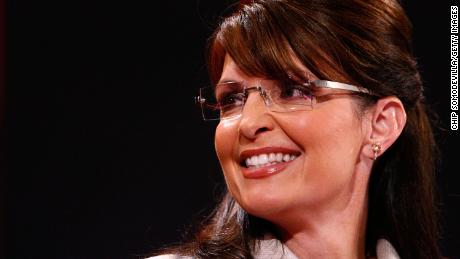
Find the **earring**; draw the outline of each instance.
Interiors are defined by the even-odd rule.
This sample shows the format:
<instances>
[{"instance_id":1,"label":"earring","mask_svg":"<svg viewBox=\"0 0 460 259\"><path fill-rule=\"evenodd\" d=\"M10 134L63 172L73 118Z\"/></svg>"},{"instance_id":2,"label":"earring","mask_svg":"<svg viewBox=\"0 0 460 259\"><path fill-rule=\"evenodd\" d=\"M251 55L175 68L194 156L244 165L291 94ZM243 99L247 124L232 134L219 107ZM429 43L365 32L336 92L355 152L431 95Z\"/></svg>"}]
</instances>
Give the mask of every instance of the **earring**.
<instances>
[{"instance_id":1,"label":"earring","mask_svg":"<svg viewBox=\"0 0 460 259\"><path fill-rule=\"evenodd\" d=\"M380 151L381 151L381 145L378 141L377 143L373 143L372 146L372 151L374 152L374 156L373 160L376 160Z\"/></svg>"}]
</instances>

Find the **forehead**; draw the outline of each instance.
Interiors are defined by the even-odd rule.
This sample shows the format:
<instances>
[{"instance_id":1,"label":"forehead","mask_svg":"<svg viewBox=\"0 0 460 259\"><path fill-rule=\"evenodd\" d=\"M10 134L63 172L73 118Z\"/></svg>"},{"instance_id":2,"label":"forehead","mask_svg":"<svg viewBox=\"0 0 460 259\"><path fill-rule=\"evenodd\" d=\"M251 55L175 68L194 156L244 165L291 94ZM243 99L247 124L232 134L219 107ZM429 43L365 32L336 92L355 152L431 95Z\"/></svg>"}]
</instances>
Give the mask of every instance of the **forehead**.
<instances>
[{"instance_id":1,"label":"forehead","mask_svg":"<svg viewBox=\"0 0 460 259\"><path fill-rule=\"evenodd\" d=\"M244 81L259 80L263 78L266 79L272 79L279 80L283 78L276 78L272 75L255 76L251 76L244 72L238 65L232 57L227 53L224 60L223 69L218 83L229 81ZM306 80L315 80L319 78L314 75L311 71L304 66L302 64L294 55L293 57L293 62L302 73L302 78L295 78L294 73L290 73L287 69L286 71L286 75L295 80L305 81Z\"/></svg>"}]
</instances>

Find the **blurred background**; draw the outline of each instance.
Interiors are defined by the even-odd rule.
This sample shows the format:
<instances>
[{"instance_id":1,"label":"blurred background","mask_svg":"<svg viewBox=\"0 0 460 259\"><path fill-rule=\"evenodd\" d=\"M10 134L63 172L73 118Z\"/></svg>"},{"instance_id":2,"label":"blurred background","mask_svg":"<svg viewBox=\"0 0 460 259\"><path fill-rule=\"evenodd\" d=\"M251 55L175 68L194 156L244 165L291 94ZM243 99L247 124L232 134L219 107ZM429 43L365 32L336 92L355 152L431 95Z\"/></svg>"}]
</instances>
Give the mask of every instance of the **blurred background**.
<instances>
[{"instance_id":1,"label":"blurred background","mask_svg":"<svg viewBox=\"0 0 460 259\"><path fill-rule=\"evenodd\" d=\"M6 101L4 118L6 147L6 170L1 188L4 199L3 227L4 251L0 258L142 258L159 247L179 241L185 230L198 220L212 207L224 185L213 145L215 123L202 122L199 109L194 105L193 97L199 88L208 84L205 60L205 45L221 15L229 12L228 6L238 1L193 0L183 1L146 1L68 0L64 1L6 0L6 38ZM439 114L438 138L444 159L438 170L438 185L442 199L443 249L445 255L454 258L460 257L460 187L458 171L458 132L450 131L450 31L450 13L449 2L402 1L414 26L414 47L426 88L427 100Z\"/></svg>"}]
</instances>

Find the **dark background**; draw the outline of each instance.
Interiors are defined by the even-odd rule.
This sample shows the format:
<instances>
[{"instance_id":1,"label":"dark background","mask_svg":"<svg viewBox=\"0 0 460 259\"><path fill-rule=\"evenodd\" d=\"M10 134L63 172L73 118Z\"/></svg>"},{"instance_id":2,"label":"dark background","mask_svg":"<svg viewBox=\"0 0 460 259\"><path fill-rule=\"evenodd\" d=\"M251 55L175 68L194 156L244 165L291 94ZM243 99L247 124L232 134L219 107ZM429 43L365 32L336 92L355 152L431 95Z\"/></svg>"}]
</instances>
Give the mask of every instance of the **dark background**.
<instances>
[{"instance_id":1,"label":"dark background","mask_svg":"<svg viewBox=\"0 0 460 259\"><path fill-rule=\"evenodd\" d=\"M6 111L5 116L6 172L3 185L6 250L2 255L7 258L138 258L163 245L179 240L182 232L211 206L223 186L218 163L213 149L213 132L215 124L203 122L193 100L198 88L208 83L204 59L206 42L220 15L229 11L225 8L234 1L196 0L180 1L126 1L120 2L104 0L8 0L6 4ZM440 128L437 135L443 154L443 161L438 174L442 205L444 233L442 244L445 255L455 258L460 255L460 228L458 223L460 198L458 167L458 132L450 131L449 50L449 2L403 1L414 26L414 45L427 90L426 96L440 116Z\"/></svg>"}]
</instances>

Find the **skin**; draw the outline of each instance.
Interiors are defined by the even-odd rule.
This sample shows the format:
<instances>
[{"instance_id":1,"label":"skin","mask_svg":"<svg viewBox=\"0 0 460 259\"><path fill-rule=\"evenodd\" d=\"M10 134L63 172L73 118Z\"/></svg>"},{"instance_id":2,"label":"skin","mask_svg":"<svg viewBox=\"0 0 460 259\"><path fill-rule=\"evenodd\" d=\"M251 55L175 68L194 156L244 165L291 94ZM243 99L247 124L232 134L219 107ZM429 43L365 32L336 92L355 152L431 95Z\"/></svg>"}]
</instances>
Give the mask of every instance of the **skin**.
<instances>
[{"instance_id":1,"label":"skin","mask_svg":"<svg viewBox=\"0 0 460 259\"><path fill-rule=\"evenodd\" d=\"M229 191L240 205L251 214L269 220L278 227L286 245L300 258L364 258L364 240L367 211L367 187L374 154L371 150L371 143L382 143L382 153L396 140L405 124L405 114L401 102L395 97L380 101L360 118L356 111L356 101L350 96L335 98L316 104L312 110L283 113L270 112L265 106L263 100L257 92L251 92L245 105L241 118L222 120L216 128L215 147L222 167ZM281 172L268 177L256 179L247 179L242 175L239 155L243 150L282 146L296 151L301 154ZM243 82L249 86L260 84L269 86L271 82L262 78L250 77L241 71L231 57L226 56L220 82L229 80ZM304 71L313 79L317 78L304 67ZM331 90L325 89L325 93Z\"/></svg>"}]
</instances>

